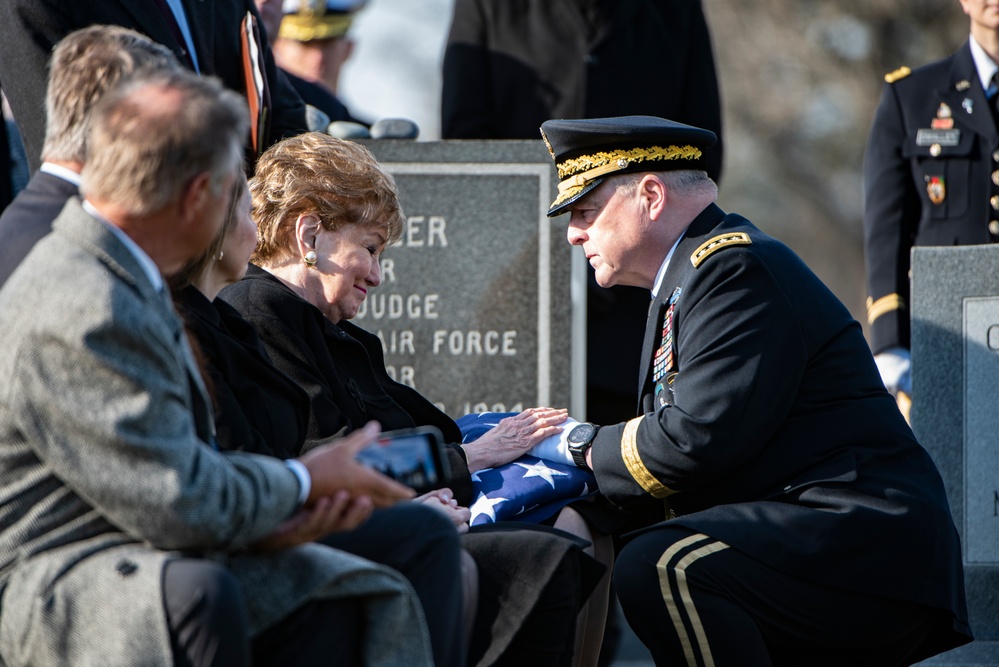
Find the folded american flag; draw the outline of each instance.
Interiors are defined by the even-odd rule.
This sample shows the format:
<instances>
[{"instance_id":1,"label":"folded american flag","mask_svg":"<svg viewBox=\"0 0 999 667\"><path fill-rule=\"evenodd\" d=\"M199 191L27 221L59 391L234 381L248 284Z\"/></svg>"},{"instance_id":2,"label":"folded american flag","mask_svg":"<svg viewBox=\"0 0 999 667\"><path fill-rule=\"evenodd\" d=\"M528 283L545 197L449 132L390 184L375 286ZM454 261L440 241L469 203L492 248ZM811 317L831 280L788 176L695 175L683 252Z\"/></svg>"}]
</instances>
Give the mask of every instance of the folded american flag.
<instances>
[{"instance_id":1,"label":"folded american flag","mask_svg":"<svg viewBox=\"0 0 999 667\"><path fill-rule=\"evenodd\" d=\"M472 473L473 497L470 526L507 520L537 523L546 519L571 502L597 492L593 473L577 467L528 455L524 455L508 464ZM467 414L456 421L463 435L462 444L472 442L497 424L501 419L518 413L487 413Z\"/></svg>"}]
</instances>

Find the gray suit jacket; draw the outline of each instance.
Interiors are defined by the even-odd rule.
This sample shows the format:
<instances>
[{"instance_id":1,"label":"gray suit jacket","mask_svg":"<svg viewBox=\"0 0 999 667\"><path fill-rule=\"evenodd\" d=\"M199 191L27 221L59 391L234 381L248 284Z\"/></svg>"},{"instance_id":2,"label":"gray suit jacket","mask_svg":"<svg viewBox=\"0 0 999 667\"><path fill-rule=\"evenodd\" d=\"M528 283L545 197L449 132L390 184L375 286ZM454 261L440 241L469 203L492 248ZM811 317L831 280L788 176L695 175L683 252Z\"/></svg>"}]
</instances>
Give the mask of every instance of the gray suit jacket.
<instances>
[{"instance_id":1,"label":"gray suit jacket","mask_svg":"<svg viewBox=\"0 0 999 667\"><path fill-rule=\"evenodd\" d=\"M419 604L407 582L397 572L316 544L264 554L241 550L267 533L295 510L299 482L280 460L243 453L219 453L204 444L213 427L209 405L180 322L167 298L156 292L135 259L104 224L88 215L73 197L54 223L54 232L39 243L0 292L0 508L0 662L8 664L172 665L161 587L163 565L181 550L225 562L242 584L254 633L270 626L311 598L364 596L369 616L367 658L371 665L431 665L430 650Z\"/></svg>"}]
</instances>

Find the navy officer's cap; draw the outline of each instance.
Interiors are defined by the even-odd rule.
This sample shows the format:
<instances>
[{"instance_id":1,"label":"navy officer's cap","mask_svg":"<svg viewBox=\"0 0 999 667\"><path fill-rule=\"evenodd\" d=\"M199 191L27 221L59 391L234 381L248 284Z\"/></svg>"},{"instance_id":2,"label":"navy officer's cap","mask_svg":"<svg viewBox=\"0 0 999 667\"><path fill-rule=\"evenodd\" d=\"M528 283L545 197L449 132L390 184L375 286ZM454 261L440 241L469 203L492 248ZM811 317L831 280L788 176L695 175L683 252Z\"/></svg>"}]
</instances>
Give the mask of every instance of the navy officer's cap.
<instances>
[{"instance_id":1,"label":"navy officer's cap","mask_svg":"<svg viewBox=\"0 0 999 667\"><path fill-rule=\"evenodd\" d=\"M279 37L301 42L329 40L343 37L351 26L355 13L364 7L368 0L284 0L282 4L283 18L279 31Z\"/></svg>"},{"instance_id":2,"label":"navy officer's cap","mask_svg":"<svg viewBox=\"0 0 999 667\"><path fill-rule=\"evenodd\" d=\"M652 116L624 116L607 118L568 120L548 120L541 125L541 134L556 164L559 180L558 195L548 211L549 217L561 214L566 207L599 185L610 175L626 173L677 170L704 170L706 165L702 152L716 143L716 135L711 131Z\"/></svg>"}]
</instances>

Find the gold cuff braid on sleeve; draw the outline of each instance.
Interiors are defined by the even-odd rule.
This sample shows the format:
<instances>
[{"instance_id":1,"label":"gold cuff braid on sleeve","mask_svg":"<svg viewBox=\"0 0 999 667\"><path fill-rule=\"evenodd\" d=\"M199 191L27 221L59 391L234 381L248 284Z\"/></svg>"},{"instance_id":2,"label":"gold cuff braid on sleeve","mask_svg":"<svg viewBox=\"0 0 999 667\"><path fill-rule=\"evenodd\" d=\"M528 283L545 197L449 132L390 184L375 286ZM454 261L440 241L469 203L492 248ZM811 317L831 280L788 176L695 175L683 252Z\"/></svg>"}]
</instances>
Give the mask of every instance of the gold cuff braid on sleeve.
<instances>
[{"instance_id":1,"label":"gold cuff braid on sleeve","mask_svg":"<svg viewBox=\"0 0 999 667\"><path fill-rule=\"evenodd\" d=\"M867 311L869 324L873 324L876 319L883 315L896 310L906 310L907 306L906 301L897 293L884 296L875 301L870 296L867 300Z\"/></svg>"},{"instance_id":2,"label":"gold cuff braid on sleeve","mask_svg":"<svg viewBox=\"0 0 999 667\"><path fill-rule=\"evenodd\" d=\"M655 478L642 461L639 454L637 444L637 431L644 416L640 416L627 422L622 435L621 444L621 452L623 461L629 472L638 484L653 497L661 499L666 497L676 492L663 485Z\"/></svg>"}]
</instances>

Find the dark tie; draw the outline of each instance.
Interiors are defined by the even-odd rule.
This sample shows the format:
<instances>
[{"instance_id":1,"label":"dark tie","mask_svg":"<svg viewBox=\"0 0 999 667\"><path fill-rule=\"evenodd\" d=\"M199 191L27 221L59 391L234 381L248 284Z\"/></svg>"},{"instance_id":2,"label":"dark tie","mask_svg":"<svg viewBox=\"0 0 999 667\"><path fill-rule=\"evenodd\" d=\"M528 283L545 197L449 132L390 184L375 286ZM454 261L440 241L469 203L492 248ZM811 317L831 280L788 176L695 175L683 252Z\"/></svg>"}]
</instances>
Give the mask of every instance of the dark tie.
<instances>
[{"instance_id":1,"label":"dark tie","mask_svg":"<svg viewBox=\"0 0 999 667\"><path fill-rule=\"evenodd\" d=\"M985 92L986 97L989 102L989 107L997 127L999 127L999 69L991 79L988 87Z\"/></svg>"}]
</instances>

